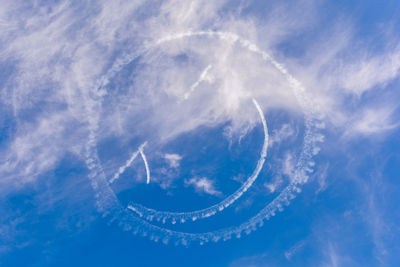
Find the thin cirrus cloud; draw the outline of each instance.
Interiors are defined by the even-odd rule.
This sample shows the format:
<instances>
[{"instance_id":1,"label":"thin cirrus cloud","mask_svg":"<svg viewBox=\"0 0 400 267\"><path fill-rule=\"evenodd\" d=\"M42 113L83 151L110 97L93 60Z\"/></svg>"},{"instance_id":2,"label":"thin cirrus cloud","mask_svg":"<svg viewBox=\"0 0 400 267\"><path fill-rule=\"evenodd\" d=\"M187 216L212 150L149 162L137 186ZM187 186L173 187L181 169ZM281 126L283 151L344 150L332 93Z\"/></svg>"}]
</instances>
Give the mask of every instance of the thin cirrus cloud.
<instances>
[{"instance_id":1,"label":"thin cirrus cloud","mask_svg":"<svg viewBox=\"0 0 400 267\"><path fill-rule=\"evenodd\" d=\"M166 153L164 156L165 159L168 163L171 168L178 168L180 166L180 162L182 158L183 157L178 154L172 154Z\"/></svg>"},{"instance_id":2,"label":"thin cirrus cloud","mask_svg":"<svg viewBox=\"0 0 400 267\"><path fill-rule=\"evenodd\" d=\"M336 22L317 33L312 42L299 44L306 52L290 57L280 50L280 44L294 42L320 19L318 15L319 6L311 0L304 10L299 4L272 4L265 18L245 16L241 13L248 4L243 4L236 8L229 5L229 1L175 1L105 1L72 3L65 1L49 4L28 4L22 1L3 1L0 8L0 65L5 74L0 77L0 101L11 124L3 127L8 129L8 138L0 144L0 190L6 193L50 178L44 175L55 168L66 155L71 154L83 161L88 132L85 100L90 98L90 90L113 62L115 51L129 51L147 42L157 40L163 36L192 29L216 29L235 32L246 37L277 56L305 86L308 94L319 102L329 130L342 132L344 137L352 139L362 135L368 138L397 129L399 124L396 114L398 107L398 93L392 92L393 97L379 98L372 104L362 102L363 98L376 95L387 88L391 88L400 75L400 51L397 37L388 30L383 37L388 45L378 51L372 50L367 42L356 42L355 31L351 18L338 17ZM213 53L208 55L190 71L175 65L165 77L160 76L161 86L149 86L148 81L139 80L139 85L149 89L148 95L140 99L145 107L153 103L161 103L165 96L179 96L185 98L183 91L168 85L172 80L177 81L183 76L191 77L193 89L187 97L188 104L194 104L187 114L172 102L156 106L151 114L144 113L145 109L134 105L139 100L130 94L125 106L107 110L104 115L104 124L110 125L101 133L100 139L127 134L127 125L136 123L140 126L157 125L155 130L149 126L150 140L162 145L180 134L204 125L212 125L231 121L231 135L247 133L257 122L257 113L241 105L241 100L254 96L262 103L265 111L278 107L288 108L296 113L299 109L294 98L286 95L286 82L270 69L262 69L258 60L216 43ZM215 186L215 182L205 177L193 177L184 181L199 193L220 196L221 192ZM282 142L296 134L296 130L284 126L271 135L270 145ZM268 88L255 79L245 79L248 74L256 74L261 69L266 72L272 85ZM340 261L336 247L330 243L326 250L331 265L337 265ZM177 154L165 154L164 158L171 168L179 168L182 157ZM202 82L218 87L211 97L202 95ZM290 175L293 164L289 156L283 160L283 172ZM145 63L156 66L162 63L159 57L149 57ZM130 113L146 114L137 121L131 121ZM155 68L143 70L144 77L153 77ZM174 115L180 126L171 127L170 114ZM329 184L325 179L319 181L323 192ZM192 44L193 51L201 51L202 45ZM218 77L225 77L229 81L218 85ZM380 241L379 231L374 228L374 239ZM272 193L278 183L269 186ZM252 114L250 120L242 114ZM376 221L377 227L385 222ZM305 15L299 14L298 10L303 10ZM186 82L182 79L182 89Z\"/></svg>"},{"instance_id":3,"label":"thin cirrus cloud","mask_svg":"<svg viewBox=\"0 0 400 267\"><path fill-rule=\"evenodd\" d=\"M3 91L1 101L11 109L16 120L20 122L6 153L16 155L5 163L5 158L2 166L16 166L17 162L27 165L25 175L28 176L51 168L64 153L71 150L61 140L59 131L54 132L52 140L60 140L49 148L40 145L35 151L27 145L23 156L15 151L22 145L22 140L35 140L33 134L39 130L48 118L48 113L66 117L53 122L54 128L66 127L65 120L78 123L86 121L82 115L85 108L79 100L86 97L87 89L91 87L107 62L113 46L118 47L123 38L129 39L128 30L122 26L124 21L135 21L135 12L146 10L146 5L139 1L124 6L124 13L114 12L122 5L98 2L99 12L92 12L86 20L81 12L75 12L85 3L73 5L66 2L55 4L48 10L34 14L30 13L28 8L22 4L6 5L2 7L2 14L10 19L7 25L20 25L18 18L10 15L18 10L21 16L32 18L25 21L26 27L14 29L13 34L5 31L1 36L4 49L1 54L3 59L11 59L13 72L7 79L6 86ZM331 59L351 45L348 30L341 35L339 30L335 30L331 37L332 43L337 39L341 45L323 57L310 55L310 73L305 69L296 74L296 64L292 67L296 76L302 78L325 105L323 110L335 125L348 125L346 109L342 106L343 96L365 92L377 85L384 85L397 77L399 66L398 61L399 49L388 47L383 53L371 56L361 53L359 57L354 56L348 60L341 58L340 69L336 68L334 64L318 78L313 75L325 67L326 62L335 62ZM150 16L141 23L153 38L171 32L176 32L185 27L203 27L210 22L218 10L224 6L225 1L218 1L204 5L197 1L183 4L179 1L168 1L158 9L155 16ZM228 115L237 131L247 129L245 120L236 111L238 107L237 100L245 95L241 77L232 75L231 79L234 83L223 86L221 94L226 101L216 101L204 115L214 112ZM267 46L278 42L284 36L262 35L263 28L259 33L251 21L231 20L218 20L218 27L238 31L248 36ZM296 31L302 32L301 26L287 23L286 18L291 16L290 11L287 15L266 23L273 34L275 27L288 32ZM267 90L261 87L253 92L260 101L273 97L281 105L295 106L291 99L270 94L280 90ZM181 123L181 128L175 134L197 127L198 122L184 119L188 123ZM34 124L19 119L29 107L33 110ZM376 131L361 121L355 127L356 131ZM120 122L125 114L118 112L110 115L109 121ZM36 161L33 156L38 154L46 158L52 158L52 162L45 164ZM84 144L77 142L72 152L79 154ZM57 108L52 104L47 104L40 110L33 108L42 102L57 103ZM380 130L395 128L397 123L387 123ZM140 44L140 38L147 39L142 31L133 43ZM158 20L170 20L169 27L161 26ZM162 120L163 107L160 107L157 120ZM213 74L224 76L229 75L222 67L222 72ZM74 133L66 132L67 138L75 139ZM124 130L116 124L111 131ZM216 66L229 63L225 61L212 63ZM184 10L189 10L192 15L182 16ZM26 124L38 129L26 130ZM270 12L279 14L279 7ZM53 68L53 63L56 58L59 63ZM128 29L131 33L136 31L136 27ZM211 73L214 68L205 68ZM120 39L112 37L118 33ZM374 114L374 108L369 108L370 112ZM327 43L323 49L330 49ZM339 70L345 75L337 75ZM86 130L82 123L82 133ZM307 25L306 19L301 25ZM165 132L172 130L166 127ZM27 158L33 159L26 163ZM224 88L230 88L225 93ZM150 122L155 119L147 118ZM256 63L252 65L257 69ZM87 37L77 38L82 35Z\"/></svg>"},{"instance_id":4,"label":"thin cirrus cloud","mask_svg":"<svg viewBox=\"0 0 400 267\"><path fill-rule=\"evenodd\" d=\"M186 178L184 182L186 186L193 186L196 192L201 193L203 193L215 196L220 196L223 194L215 188L215 181L211 180L206 177L192 177L194 178L187 179Z\"/></svg>"}]
</instances>

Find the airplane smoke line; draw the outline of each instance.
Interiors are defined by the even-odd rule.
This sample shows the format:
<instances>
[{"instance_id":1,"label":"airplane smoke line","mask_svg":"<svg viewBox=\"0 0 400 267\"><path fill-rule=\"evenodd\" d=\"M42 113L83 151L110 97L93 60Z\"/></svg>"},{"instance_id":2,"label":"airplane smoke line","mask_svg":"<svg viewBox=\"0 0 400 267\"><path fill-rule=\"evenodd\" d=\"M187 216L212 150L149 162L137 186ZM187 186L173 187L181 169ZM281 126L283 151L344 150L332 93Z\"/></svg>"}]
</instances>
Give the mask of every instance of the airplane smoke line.
<instances>
[{"instance_id":1,"label":"airplane smoke line","mask_svg":"<svg viewBox=\"0 0 400 267\"><path fill-rule=\"evenodd\" d=\"M283 211L283 207L289 205L290 201L295 198L300 191L299 185L307 181L307 177L306 170L313 165L311 159L314 154L315 144L321 140L315 137L315 132L309 128L306 133L306 139L304 143L304 150L297 165L301 168L295 173L296 179L279 194L273 201L268 204L257 214L245 222L235 227L229 227L202 233L192 233L175 231L151 224L132 214L134 213L127 213L120 204L115 194L108 185L103 171L101 173L101 166L97 160L91 161L97 157L92 143L88 145L88 158L92 163L89 168L94 171L88 176L92 181L93 186L101 189L99 193L97 202L99 210L106 216L110 217L111 221L119 220L118 224L123 230L131 232L136 235L147 236L152 240L156 242L161 241L165 244L172 243L185 246L195 242L201 244L209 242L227 241L233 237L240 238L243 234L247 235L254 231L258 228L263 226L264 222L275 216L277 211ZM310 125L309 121L305 123Z\"/></svg>"},{"instance_id":2,"label":"airplane smoke line","mask_svg":"<svg viewBox=\"0 0 400 267\"><path fill-rule=\"evenodd\" d=\"M184 212L180 212L160 211L148 208L140 204L132 202L128 204L127 208L138 214L139 216L151 221L154 219L158 221L162 221L164 224L167 220L174 224L177 222L183 223L190 220L193 221L206 218L212 216L230 206L246 192L252 185L258 177L263 166L267 155L267 151L269 140L268 127L262 110L257 101L253 98L252 100L258 112L263 126L264 134L264 141L256 167L251 175L242 186L226 198L220 202L207 208L194 211ZM145 162L147 167L146 160Z\"/></svg>"},{"instance_id":3,"label":"airplane smoke line","mask_svg":"<svg viewBox=\"0 0 400 267\"><path fill-rule=\"evenodd\" d=\"M188 233L175 231L152 224L139 217L133 212L122 206L106 178L97 150L97 134L99 129L100 112L102 108L101 104L104 94L105 87L111 78L127 64L144 52L152 46L146 46L117 60L106 74L97 83L89 96L84 97L89 126L89 135L86 147L86 163L90 172L88 176L96 193L96 203L98 211L110 219L110 222L118 221L119 226L124 230L143 236L147 236L154 241L160 240L164 243L172 242L186 246L195 241L201 244L212 241L227 240L234 236L240 238L242 232L248 234L263 225L264 221L275 215L276 210L282 211L284 205L288 205L295 195L300 192L300 186L308 181L308 176L315 164L312 159L319 151L318 143L323 141L323 135L319 132L325 127L318 112L318 104L313 99L307 98L304 88L299 81L289 74L285 67L277 62L270 56L249 41L241 38L235 34L224 32L200 31L174 35L157 41L154 47L166 41L192 36L216 36L223 40L234 42L238 41L249 50L261 55L263 59L272 63L287 79L299 103L304 110L305 120L305 133L303 147L298 159L291 182L277 197L268 204L256 215L240 225L203 233Z\"/></svg>"},{"instance_id":4,"label":"airplane smoke line","mask_svg":"<svg viewBox=\"0 0 400 267\"><path fill-rule=\"evenodd\" d=\"M311 158L319 151L315 151L316 144L323 141L317 137L317 128L311 125L313 120L308 118L306 122L307 129L305 135L305 140L303 146L303 152L300 156L297 165L297 169L294 174L294 179L276 198L269 203L257 214L238 226L229 227L202 233L193 233L176 231L154 225L145 221L140 218L127 213L119 214L119 225L125 230L137 235L148 236L152 240L156 242L161 241L166 244L171 243L178 245L188 246L190 244L195 242L201 245L208 242L226 241L234 237L239 238L244 234L248 235L252 232L263 226L265 222L275 215L278 211L282 212L285 206L289 205L291 200L295 198L297 194L301 192L300 186L308 181L309 174L307 174L312 172L311 167L315 165Z\"/></svg>"},{"instance_id":5,"label":"airplane smoke line","mask_svg":"<svg viewBox=\"0 0 400 267\"><path fill-rule=\"evenodd\" d=\"M271 202L257 214L245 222L235 227L229 227L202 233L192 233L175 231L151 224L132 214L134 213L127 213L124 208L120 205L119 201L115 194L109 186L97 155L96 147L94 142L88 142L87 147L87 163L91 171L89 178L92 182L92 186L98 189L97 200L98 210L103 213L103 217L109 217L112 222L118 220L118 224L123 230L131 232L136 235L147 236L152 240L156 242L161 241L165 244L172 243L185 246L195 242L202 245L209 242L227 241L233 237L240 238L243 234L247 235L254 231L258 228L263 226L264 222L275 216L277 211L283 211L283 206L287 206L300 190L298 186L298 182L294 182L287 187ZM309 129L306 134L305 151L300 157L299 166L313 165L310 159L313 153L313 144L318 141ZM306 176L305 172L300 171L295 174L297 176ZM297 177L294 181L307 181L303 178Z\"/></svg>"},{"instance_id":6,"label":"airplane smoke line","mask_svg":"<svg viewBox=\"0 0 400 267\"><path fill-rule=\"evenodd\" d=\"M110 180L109 183L111 184L116 180L117 180L122 173L126 170L126 168L130 167L133 161L135 160L139 153L141 154L146 166L146 172L148 168L149 167L147 167L145 158L143 158L142 152L147 143L147 141L140 145L140 146L137 151L134 152L124 165L119 168L118 170ZM149 173L148 171L147 173Z\"/></svg>"},{"instance_id":7,"label":"airplane smoke line","mask_svg":"<svg viewBox=\"0 0 400 267\"><path fill-rule=\"evenodd\" d=\"M165 244L172 243L185 246L195 242L201 245L208 242L226 241L234 237L239 239L244 234L248 235L264 225L265 221L276 215L277 211L282 212L284 206L289 204L290 200L294 199L299 191L295 184L291 184L276 198L265 207L256 215L245 222L237 226L224 228L213 231L198 233L193 233L176 231L154 225L135 216L131 213L118 213L119 225L125 230L131 232L136 235L147 236L152 240L156 242L160 240Z\"/></svg>"},{"instance_id":8,"label":"airplane smoke line","mask_svg":"<svg viewBox=\"0 0 400 267\"><path fill-rule=\"evenodd\" d=\"M145 155L143 149L143 147L140 147L139 150L139 152L142 158L145 165L146 173L146 183L149 184L150 182L150 172L148 163Z\"/></svg>"},{"instance_id":9,"label":"airplane smoke line","mask_svg":"<svg viewBox=\"0 0 400 267\"><path fill-rule=\"evenodd\" d=\"M189 97L200 84L202 82L205 80L207 75L209 71L212 67L212 65L208 65L203 71L200 76L198 80L191 86L189 91L184 94L184 98L186 101Z\"/></svg>"}]
</instances>

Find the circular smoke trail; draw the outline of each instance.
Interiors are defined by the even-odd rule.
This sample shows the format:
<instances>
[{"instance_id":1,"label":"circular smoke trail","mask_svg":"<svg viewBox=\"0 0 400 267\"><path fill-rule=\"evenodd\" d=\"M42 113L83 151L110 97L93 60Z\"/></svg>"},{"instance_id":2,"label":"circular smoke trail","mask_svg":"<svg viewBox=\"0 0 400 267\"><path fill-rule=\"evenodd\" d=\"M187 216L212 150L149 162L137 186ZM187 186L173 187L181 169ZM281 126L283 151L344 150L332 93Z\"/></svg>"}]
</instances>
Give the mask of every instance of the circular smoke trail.
<instances>
[{"instance_id":1,"label":"circular smoke trail","mask_svg":"<svg viewBox=\"0 0 400 267\"><path fill-rule=\"evenodd\" d=\"M203 243L212 241L227 240L233 237L239 238L243 233L248 234L264 224L266 220L275 215L277 211L282 211L284 206L289 204L292 199L301 191L300 186L308 181L308 176L314 165L313 156L319 152L318 143L323 141L323 136L319 133L324 126L318 112L317 104L307 97L305 89L298 80L289 73L284 66L273 59L270 55L258 48L255 44L232 33L207 31L189 32L168 36L132 54L126 56L116 62L106 75L101 78L87 101L86 108L90 130L88 141L86 147L86 162L90 171L89 176L93 187L96 192L97 205L99 212L112 221L116 221L126 231L145 236L155 241L161 240L165 243L172 242L176 244L188 245L193 242ZM305 133L301 152L294 171L293 178L288 186L280 192L278 196L264 207L258 214L239 225L208 232L198 233L192 233L175 231L149 223L127 208L122 206L109 184L97 152L97 136L103 97L106 92L105 87L111 78L127 64L149 49L170 41L195 36L214 37L232 44L236 43L249 51L258 55L264 60L272 64L287 80L300 106L304 112Z\"/></svg>"}]
</instances>

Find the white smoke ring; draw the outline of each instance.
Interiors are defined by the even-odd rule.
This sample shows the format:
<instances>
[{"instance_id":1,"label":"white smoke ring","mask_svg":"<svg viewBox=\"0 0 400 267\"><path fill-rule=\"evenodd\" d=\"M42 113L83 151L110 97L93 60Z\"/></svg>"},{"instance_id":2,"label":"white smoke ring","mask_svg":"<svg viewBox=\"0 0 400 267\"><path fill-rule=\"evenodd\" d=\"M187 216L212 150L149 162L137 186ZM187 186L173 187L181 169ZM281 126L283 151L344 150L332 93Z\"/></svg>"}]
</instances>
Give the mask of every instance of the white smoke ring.
<instances>
[{"instance_id":1,"label":"white smoke ring","mask_svg":"<svg viewBox=\"0 0 400 267\"><path fill-rule=\"evenodd\" d=\"M312 159L319 151L317 143L324 140L319 130L325 126L320 121L320 117L315 108L318 105L306 97L304 87L280 64L254 44L232 33L205 31L200 32L189 32L170 36L157 41L156 45L166 41L195 36L214 36L232 43L238 42L245 48L260 55L278 69L287 79L300 105L304 109L306 127L303 148L295 168L294 176L290 184L271 202L256 215L241 225L205 233L187 233L174 231L151 224L137 217L126 208L122 207L107 181L98 157L96 139L102 98L105 93L104 87L113 76L126 64L149 48L148 47L126 56L116 62L107 74L100 79L91 96L87 98L87 110L90 133L86 149L86 162L90 171L89 176L96 194L98 210L105 216L111 217L111 221L118 220L120 225L124 230L145 236L149 235L152 240L157 241L161 239L165 244L172 240L177 244L187 245L191 242L197 241L201 244L210 241L227 240L233 236L240 237L242 233L250 233L276 213L277 210L282 211L284 205L288 205L290 200L294 198L296 193L300 192L299 186L308 180L308 172L311 172L314 165Z\"/></svg>"}]
</instances>

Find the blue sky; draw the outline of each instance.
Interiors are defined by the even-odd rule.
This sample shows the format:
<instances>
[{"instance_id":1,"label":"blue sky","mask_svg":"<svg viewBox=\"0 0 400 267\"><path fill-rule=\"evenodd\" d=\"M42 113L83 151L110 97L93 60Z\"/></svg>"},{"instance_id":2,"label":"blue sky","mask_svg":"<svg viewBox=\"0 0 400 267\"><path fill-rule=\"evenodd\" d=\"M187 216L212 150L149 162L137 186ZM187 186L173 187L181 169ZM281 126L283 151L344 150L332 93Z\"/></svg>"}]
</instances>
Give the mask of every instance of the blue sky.
<instances>
[{"instance_id":1,"label":"blue sky","mask_svg":"<svg viewBox=\"0 0 400 267\"><path fill-rule=\"evenodd\" d=\"M400 170L399 114L400 50L400 7L398 1L243 1L239 0L193 1L47 1L33 2L5 0L0 4L0 266L314 266L400 266L400 211L398 206L400 187L397 177Z\"/></svg>"}]
</instances>

